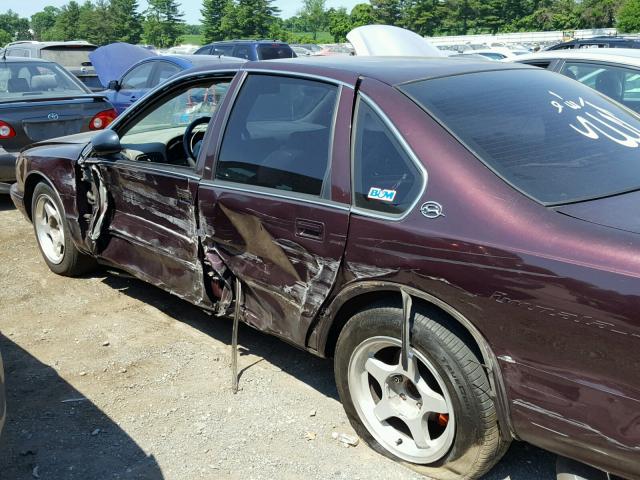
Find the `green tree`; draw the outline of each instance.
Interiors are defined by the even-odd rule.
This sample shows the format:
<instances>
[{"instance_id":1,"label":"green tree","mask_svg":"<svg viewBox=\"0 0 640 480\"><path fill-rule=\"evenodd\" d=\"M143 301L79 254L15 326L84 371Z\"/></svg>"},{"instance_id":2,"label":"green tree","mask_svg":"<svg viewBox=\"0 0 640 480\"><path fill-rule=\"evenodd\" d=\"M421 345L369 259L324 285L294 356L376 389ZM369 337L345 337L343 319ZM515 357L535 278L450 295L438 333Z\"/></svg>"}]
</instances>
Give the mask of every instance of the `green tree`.
<instances>
[{"instance_id":1,"label":"green tree","mask_svg":"<svg viewBox=\"0 0 640 480\"><path fill-rule=\"evenodd\" d=\"M379 24L383 24L397 26L403 26L403 13L408 6L404 0L370 0L374 12L375 22Z\"/></svg>"},{"instance_id":2,"label":"green tree","mask_svg":"<svg viewBox=\"0 0 640 480\"><path fill-rule=\"evenodd\" d=\"M355 5L351 11L350 17L351 23L352 28L373 24L375 24L375 13L372 6L369 4L361 3L356 5Z\"/></svg>"},{"instance_id":3,"label":"green tree","mask_svg":"<svg viewBox=\"0 0 640 480\"><path fill-rule=\"evenodd\" d=\"M224 39L224 33L222 25L226 7L230 0L203 0L203 8L201 9L202 19L202 34L206 43Z\"/></svg>"},{"instance_id":4,"label":"green tree","mask_svg":"<svg viewBox=\"0 0 640 480\"><path fill-rule=\"evenodd\" d=\"M443 21L447 16L447 6L438 0L417 0L408 6L404 11L402 22L403 26L412 30L421 35L432 36L438 33L442 27Z\"/></svg>"},{"instance_id":5,"label":"green tree","mask_svg":"<svg viewBox=\"0 0 640 480\"><path fill-rule=\"evenodd\" d=\"M48 33L55 25L57 16L59 15L59 9L52 6L46 6L42 11L38 12L31 16L30 24L33 34L34 39L40 41L45 40Z\"/></svg>"},{"instance_id":6,"label":"green tree","mask_svg":"<svg viewBox=\"0 0 640 480\"><path fill-rule=\"evenodd\" d=\"M619 11L617 19L617 27L621 32L630 33L635 33L640 32L640 0L627 0Z\"/></svg>"},{"instance_id":7,"label":"green tree","mask_svg":"<svg viewBox=\"0 0 640 480\"><path fill-rule=\"evenodd\" d=\"M134 44L140 43L142 34L142 16L139 12L138 0L110 0L108 11L108 16L110 27L112 30L110 37L115 41L119 41Z\"/></svg>"},{"instance_id":8,"label":"green tree","mask_svg":"<svg viewBox=\"0 0 640 480\"><path fill-rule=\"evenodd\" d=\"M615 21L617 14L621 7L624 0L583 0L580 4L579 12L580 18L580 27L585 28L611 28L615 26Z\"/></svg>"},{"instance_id":9,"label":"green tree","mask_svg":"<svg viewBox=\"0 0 640 480\"><path fill-rule=\"evenodd\" d=\"M10 33L2 29L0 29L0 45L4 45L12 41L12 37Z\"/></svg>"},{"instance_id":10,"label":"green tree","mask_svg":"<svg viewBox=\"0 0 640 480\"><path fill-rule=\"evenodd\" d=\"M78 30L80 15L80 5L75 0L71 0L69 3L60 8L60 10L53 28L48 31L47 36L47 40L61 40L66 41L79 39Z\"/></svg>"},{"instance_id":11,"label":"green tree","mask_svg":"<svg viewBox=\"0 0 640 480\"><path fill-rule=\"evenodd\" d=\"M344 7L341 7L337 9L331 8L327 11L327 15L329 24L329 31L335 42L342 42L346 41L346 36L352 28L351 18Z\"/></svg>"},{"instance_id":12,"label":"green tree","mask_svg":"<svg viewBox=\"0 0 640 480\"><path fill-rule=\"evenodd\" d=\"M322 30L327 24L326 12L325 11L326 0L303 0L303 6L300 12L300 15L304 20L307 25L307 29L304 31L309 31L313 33L313 40L317 40L317 33Z\"/></svg>"},{"instance_id":13,"label":"green tree","mask_svg":"<svg viewBox=\"0 0 640 480\"><path fill-rule=\"evenodd\" d=\"M29 30L29 19L20 17L19 15L11 10L9 10L5 13L0 15L0 29L9 34L11 38L9 41L16 40L26 40L31 39L31 34Z\"/></svg>"},{"instance_id":14,"label":"green tree","mask_svg":"<svg viewBox=\"0 0 640 480\"><path fill-rule=\"evenodd\" d=\"M235 4L230 2L225 9L225 14L222 23L222 28L225 38L267 38L272 26L275 21L275 17L279 10L272 5L272 0L240 0Z\"/></svg>"},{"instance_id":15,"label":"green tree","mask_svg":"<svg viewBox=\"0 0 640 480\"><path fill-rule=\"evenodd\" d=\"M180 12L177 2L174 0L148 0L148 8L146 11L146 17L143 23L143 38L145 43L151 44L161 48L168 48L176 45L180 40L183 29L183 13Z\"/></svg>"}]
</instances>

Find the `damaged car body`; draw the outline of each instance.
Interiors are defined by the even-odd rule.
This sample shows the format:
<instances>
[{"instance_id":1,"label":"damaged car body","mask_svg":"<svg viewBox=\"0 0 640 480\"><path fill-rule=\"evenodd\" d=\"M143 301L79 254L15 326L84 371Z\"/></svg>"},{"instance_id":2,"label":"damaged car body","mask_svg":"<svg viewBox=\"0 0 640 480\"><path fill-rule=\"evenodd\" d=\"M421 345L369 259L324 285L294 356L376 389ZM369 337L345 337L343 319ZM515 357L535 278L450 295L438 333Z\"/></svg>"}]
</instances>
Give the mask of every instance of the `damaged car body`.
<instances>
[{"instance_id":1,"label":"damaged car body","mask_svg":"<svg viewBox=\"0 0 640 480\"><path fill-rule=\"evenodd\" d=\"M626 478L640 478L639 342L640 226L632 214L640 190L640 169L632 159L640 145L640 118L600 94L568 78L530 67L463 59L418 59L358 57L225 64L188 71L160 86L131 107L105 131L44 141L21 153L11 198L32 224L44 259L51 270L62 275L78 275L98 263L118 268L223 317L235 312L243 322L323 357L333 357L338 391L353 428L373 449L435 479L478 478L498 461L514 437Z\"/></svg>"}]
</instances>

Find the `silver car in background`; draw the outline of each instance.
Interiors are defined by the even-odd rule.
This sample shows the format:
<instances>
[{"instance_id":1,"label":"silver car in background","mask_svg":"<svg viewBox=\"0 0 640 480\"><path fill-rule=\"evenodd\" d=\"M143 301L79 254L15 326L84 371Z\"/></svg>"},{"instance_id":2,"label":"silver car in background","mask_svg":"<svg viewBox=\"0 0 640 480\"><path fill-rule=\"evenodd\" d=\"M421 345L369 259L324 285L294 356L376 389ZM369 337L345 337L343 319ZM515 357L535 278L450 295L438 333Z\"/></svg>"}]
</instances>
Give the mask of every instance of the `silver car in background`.
<instances>
[{"instance_id":1,"label":"silver car in background","mask_svg":"<svg viewBox=\"0 0 640 480\"><path fill-rule=\"evenodd\" d=\"M640 113L640 49L606 48L599 49L579 49L546 51L533 54L523 55L508 61L536 66L557 72L574 79L592 88L635 111Z\"/></svg>"}]
</instances>

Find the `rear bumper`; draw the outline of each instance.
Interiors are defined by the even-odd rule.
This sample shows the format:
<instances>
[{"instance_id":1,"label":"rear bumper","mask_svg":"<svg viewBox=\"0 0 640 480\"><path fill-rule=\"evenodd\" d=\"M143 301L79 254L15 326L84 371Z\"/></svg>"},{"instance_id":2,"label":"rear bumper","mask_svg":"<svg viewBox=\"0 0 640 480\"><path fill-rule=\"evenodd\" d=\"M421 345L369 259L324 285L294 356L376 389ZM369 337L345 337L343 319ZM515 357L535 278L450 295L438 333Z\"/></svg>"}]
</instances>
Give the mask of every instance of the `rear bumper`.
<instances>
[{"instance_id":1,"label":"rear bumper","mask_svg":"<svg viewBox=\"0 0 640 480\"><path fill-rule=\"evenodd\" d=\"M0 193L8 193L10 184L16 181L16 163L18 152L8 152L0 146Z\"/></svg>"}]
</instances>

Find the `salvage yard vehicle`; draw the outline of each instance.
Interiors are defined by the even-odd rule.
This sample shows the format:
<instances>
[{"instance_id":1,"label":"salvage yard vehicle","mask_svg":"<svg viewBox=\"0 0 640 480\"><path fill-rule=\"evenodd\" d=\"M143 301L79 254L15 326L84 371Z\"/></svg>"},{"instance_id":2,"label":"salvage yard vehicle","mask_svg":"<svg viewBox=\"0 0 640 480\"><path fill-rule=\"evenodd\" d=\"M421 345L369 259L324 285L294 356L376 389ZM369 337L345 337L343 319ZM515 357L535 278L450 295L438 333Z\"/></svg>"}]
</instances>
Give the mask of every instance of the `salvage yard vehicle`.
<instances>
[{"instance_id":1,"label":"salvage yard vehicle","mask_svg":"<svg viewBox=\"0 0 640 480\"><path fill-rule=\"evenodd\" d=\"M105 128L116 115L115 111L102 95L93 94L80 81L54 62L37 59L0 56L0 194L9 193L10 184L15 181L17 155L20 149L32 143L54 137Z\"/></svg>"},{"instance_id":2,"label":"salvage yard vehicle","mask_svg":"<svg viewBox=\"0 0 640 480\"><path fill-rule=\"evenodd\" d=\"M11 194L16 207L33 223L36 239L47 266L60 275L79 275L99 263L118 268L221 316L230 315L320 356L333 357L338 392L354 429L374 449L433 479L478 478L498 461L514 437L621 476L640 478L640 367L637 345L640 338L640 224L635 213L640 196L640 118L597 92L566 77L535 67L459 58L310 57L303 60L252 62L191 70L174 77L128 109L106 130L42 142L21 153ZM218 105L189 106L185 99L224 85L227 93Z\"/></svg>"},{"instance_id":3,"label":"salvage yard vehicle","mask_svg":"<svg viewBox=\"0 0 640 480\"><path fill-rule=\"evenodd\" d=\"M54 41L46 42L27 40L23 40L10 43L5 46L8 56L22 57L34 59L40 58L46 60L58 63L79 79L86 86L95 92L103 89L94 70L88 55L98 47L83 40L67 41Z\"/></svg>"},{"instance_id":4,"label":"salvage yard vehicle","mask_svg":"<svg viewBox=\"0 0 640 480\"><path fill-rule=\"evenodd\" d=\"M591 87L637 112L640 112L640 49L618 48L614 49L589 49L545 51L526 55L510 60L544 68L560 73Z\"/></svg>"}]
</instances>

